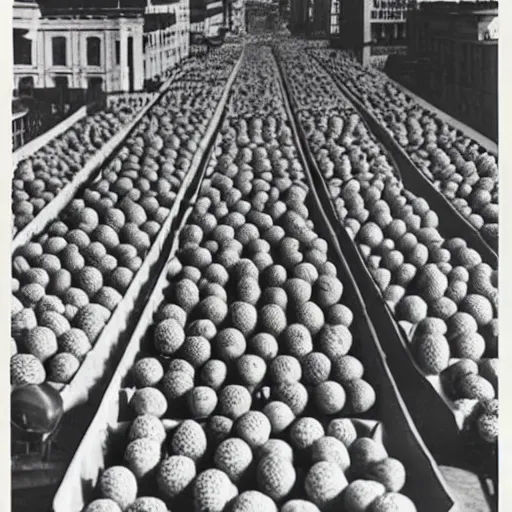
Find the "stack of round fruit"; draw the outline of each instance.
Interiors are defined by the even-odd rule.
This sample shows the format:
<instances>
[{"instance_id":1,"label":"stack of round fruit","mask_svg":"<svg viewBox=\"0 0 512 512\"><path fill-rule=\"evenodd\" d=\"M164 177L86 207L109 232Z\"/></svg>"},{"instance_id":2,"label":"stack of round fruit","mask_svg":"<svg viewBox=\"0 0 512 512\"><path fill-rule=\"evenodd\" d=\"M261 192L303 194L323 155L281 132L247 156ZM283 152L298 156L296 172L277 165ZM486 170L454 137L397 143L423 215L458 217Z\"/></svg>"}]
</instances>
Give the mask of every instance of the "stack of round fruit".
<instances>
[{"instance_id":1,"label":"stack of round fruit","mask_svg":"<svg viewBox=\"0 0 512 512\"><path fill-rule=\"evenodd\" d=\"M125 125L130 122L149 100L150 95L131 94L117 97L106 111L101 111L78 122L62 135L54 139L28 158L20 162L14 172L12 184L12 206L14 230L13 235L27 225L73 178L85 165L89 159ZM175 92L180 89L179 83L182 78L186 81L203 80L205 69L209 74L208 79L212 86L221 86L226 81L225 72L225 62L234 63L240 54L240 47L232 45L221 52L201 59L191 59L183 62L175 73L177 83L170 88ZM220 71L219 77L214 76L215 70ZM214 89L212 94L218 94Z\"/></svg>"},{"instance_id":2,"label":"stack of round fruit","mask_svg":"<svg viewBox=\"0 0 512 512\"><path fill-rule=\"evenodd\" d=\"M383 73L377 70L363 66L351 59L343 52L329 52L315 51L314 55L329 71L332 75L337 77L362 101L364 105L390 133L409 155L420 171L425 174L453 205L486 240L496 248L498 239L498 208L499 194L498 167L496 155L490 154L476 142L469 137L449 125L432 112L424 108L402 90Z\"/></svg>"},{"instance_id":3,"label":"stack of round fruit","mask_svg":"<svg viewBox=\"0 0 512 512\"><path fill-rule=\"evenodd\" d=\"M480 255L460 238L445 240L437 229L439 220L426 201L407 191L396 177L389 160L353 109L326 111L325 105L318 109L309 101L299 110L299 117L318 165L326 181L339 218L357 245L374 280L397 319L415 326L411 349L421 369L428 375L441 375L448 396L455 401L455 408L466 411L473 418L487 401L497 397L497 375L498 305L497 272L482 261ZM311 61L298 59L291 49L284 53L286 71L295 89L304 88L298 98L307 98L309 89L318 91L320 69ZM479 422L479 432L484 439L495 443L497 434L497 409L496 414L484 422ZM309 83L308 76L315 76L315 83Z\"/></svg>"},{"instance_id":4,"label":"stack of round fruit","mask_svg":"<svg viewBox=\"0 0 512 512\"><path fill-rule=\"evenodd\" d=\"M135 111L139 111L153 99L156 97L156 93L138 92L130 93L112 94L108 95L107 100L107 104L110 110L118 110L122 108L128 102L133 107Z\"/></svg>"},{"instance_id":5,"label":"stack of round fruit","mask_svg":"<svg viewBox=\"0 0 512 512\"><path fill-rule=\"evenodd\" d=\"M187 507L198 512L247 511L277 512L322 511L341 509L350 512L415 512L414 502L400 492L406 481L406 470L400 461L389 456L384 446L372 438L367 428L349 419L333 419L324 426L313 417L302 417L294 422L287 437L262 436L257 442L244 436L249 426L240 419L234 421L234 427L226 428L227 418L215 415L205 424L186 419L172 430L166 430L164 422L155 415L145 414L137 417L131 424L126 438L123 459L120 464L106 468L100 476L97 485L97 498L86 506L83 512L160 512ZM267 416L259 413L267 421Z\"/></svg>"},{"instance_id":6,"label":"stack of round fruit","mask_svg":"<svg viewBox=\"0 0 512 512\"><path fill-rule=\"evenodd\" d=\"M14 227L19 230L28 224L73 178L76 173L81 170L90 158L94 155L125 125L130 122L137 113L143 106L139 100L128 97L124 97L115 102L108 110L98 112L79 121L63 134L52 140L32 155L19 163L14 172L12 183L12 207Z\"/></svg>"},{"instance_id":7,"label":"stack of round fruit","mask_svg":"<svg viewBox=\"0 0 512 512\"><path fill-rule=\"evenodd\" d=\"M414 503L400 492L407 476L403 463L389 456L382 445L344 416L359 416L371 412L377 397L352 349L358 343L352 332L353 313L344 302L343 283L337 276L337 268L328 258L328 244L315 233L308 207L309 190L281 102L271 98L265 117L238 118L233 113L225 119L218 145L218 156L209 167L189 222L181 229L178 253L166 268L169 285L128 380L136 389L129 403L133 418L125 447L123 464L108 468L100 477L97 488L100 499L88 505L87 512L114 510L163 510L191 506L198 512L247 511L322 511L342 507L349 512L416 511ZM275 64L267 47L249 47L240 76L255 83L253 103L261 108L261 88L278 78ZM185 418L173 432L166 432L161 419L179 416ZM238 79L233 86L231 108L235 109L242 88Z\"/></svg>"},{"instance_id":8,"label":"stack of round fruit","mask_svg":"<svg viewBox=\"0 0 512 512\"><path fill-rule=\"evenodd\" d=\"M11 381L12 385L39 384L47 379L59 383L68 383L77 371L83 359L94 345L108 320L126 292L167 217L199 143L216 106L235 61L234 52L228 52L222 65L222 53L212 61L212 70L202 64L204 77L218 83L207 90L197 81L188 82L186 73L144 117L124 145L97 179L86 187L62 212L61 219L54 222L40 235L18 249L12 260L12 342Z\"/></svg>"},{"instance_id":9,"label":"stack of round fruit","mask_svg":"<svg viewBox=\"0 0 512 512\"><path fill-rule=\"evenodd\" d=\"M261 117L274 112L281 112L282 106L279 84L272 75L267 72L267 68L274 65L272 54L269 51L262 55L256 55L252 52L248 52L245 60L249 65L241 68L238 75L237 86L233 89L230 101L229 113L235 114L239 118L248 118L253 116L255 112L259 113ZM256 66L262 64L264 67L260 69ZM254 70L250 67L254 65Z\"/></svg>"}]
</instances>

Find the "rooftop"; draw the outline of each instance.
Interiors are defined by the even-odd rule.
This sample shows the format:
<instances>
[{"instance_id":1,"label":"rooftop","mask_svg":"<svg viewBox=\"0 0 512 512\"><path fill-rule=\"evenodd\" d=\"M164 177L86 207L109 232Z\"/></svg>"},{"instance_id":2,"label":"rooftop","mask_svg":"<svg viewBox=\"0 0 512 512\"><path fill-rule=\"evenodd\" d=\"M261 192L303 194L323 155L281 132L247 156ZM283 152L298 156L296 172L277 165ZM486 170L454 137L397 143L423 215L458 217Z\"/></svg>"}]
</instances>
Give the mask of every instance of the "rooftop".
<instances>
[{"instance_id":1,"label":"rooftop","mask_svg":"<svg viewBox=\"0 0 512 512\"><path fill-rule=\"evenodd\" d=\"M100 13L103 14L136 14L143 13L146 7L147 0L38 0L41 12L43 16L59 15L69 15L92 14Z\"/></svg>"},{"instance_id":2,"label":"rooftop","mask_svg":"<svg viewBox=\"0 0 512 512\"><path fill-rule=\"evenodd\" d=\"M481 14L498 14L498 2L495 0L463 1L453 0L441 0L428 1L423 0L419 5L419 8L424 11L441 11L448 14L474 13Z\"/></svg>"}]
</instances>

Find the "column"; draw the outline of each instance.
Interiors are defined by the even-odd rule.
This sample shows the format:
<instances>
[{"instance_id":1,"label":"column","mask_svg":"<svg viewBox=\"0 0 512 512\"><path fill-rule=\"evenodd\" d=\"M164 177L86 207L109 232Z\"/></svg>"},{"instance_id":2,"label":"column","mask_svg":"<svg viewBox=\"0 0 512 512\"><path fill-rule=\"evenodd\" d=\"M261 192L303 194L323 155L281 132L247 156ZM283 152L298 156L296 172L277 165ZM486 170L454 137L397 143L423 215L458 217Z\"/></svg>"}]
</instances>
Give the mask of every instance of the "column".
<instances>
[{"instance_id":1,"label":"column","mask_svg":"<svg viewBox=\"0 0 512 512\"><path fill-rule=\"evenodd\" d=\"M105 41L103 50L104 64L105 62L104 69L105 73L104 78L104 92L111 92L113 89L113 83L114 71L116 66L115 51L115 37L116 32L111 30L110 27L104 31L105 36L104 41Z\"/></svg>"},{"instance_id":2,"label":"column","mask_svg":"<svg viewBox=\"0 0 512 512\"><path fill-rule=\"evenodd\" d=\"M70 88L76 88L87 89L88 84L85 74L80 70L83 70L86 64L87 57L86 52L86 42L87 32L82 32L71 29L69 32L71 50L69 53L69 65L73 74L70 78Z\"/></svg>"},{"instance_id":3,"label":"column","mask_svg":"<svg viewBox=\"0 0 512 512\"><path fill-rule=\"evenodd\" d=\"M137 31L134 35L133 50L134 80L134 90L139 91L143 89L144 79L143 58L144 60L143 47L143 32L142 27L139 27Z\"/></svg>"},{"instance_id":4,"label":"column","mask_svg":"<svg viewBox=\"0 0 512 512\"><path fill-rule=\"evenodd\" d=\"M368 65L370 61L371 49L370 45L372 38L372 31L371 29L372 23L370 18L371 14L370 3L366 2L364 4L362 20L357 20L358 24L362 21L362 26L353 29L357 31L359 30L361 34L359 37L361 51L361 63L364 65Z\"/></svg>"},{"instance_id":5,"label":"column","mask_svg":"<svg viewBox=\"0 0 512 512\"><path fill-rule=\"evenodd\" d=\"M393 31L394 40L396 41L398 40L399 32L399 27L398 23L394 23L394 33Z\"/></svg>"},{"instance_id":6,"label":"column","mask_svg":"<svg viewBox=\"0 0 512 512\"><path fill-rule=\"evenodd\" d=\"M156 74L161 76L162 70L162 56L161 33L161 29L157 29L157 30L154 34L155 39L156 63Z\"/></svg>"},{"instance_id":7,"label":"column","mask_svg":"<svg viewBox=\"0 0 512 512\"><path fill-rule=\"evenodd\" d=\"M128 38L127 28L121 23L120 30L120 73L121 91L128 92L129 90L129 84L128 61L128 55L127 36Z\"/></svg>"},{"instance_id":8,"label":"column","mask_svg":"<svg viewBox=\"0 0 512 512\"><path fill-rule=\"evenodd\" d=\"M47 51L45 37L45 33L43 29L39 29L37 32L36 39L32 43L33 51L33 55L35 51L35 61L38 75L35 81L35 88L42 88L47 87L47 82L45 72L50 66L50 62L47 58Z\"/></svg>"},{"instance_id":9,"label":"column","mask_svg":"<svg viewBox=\"0 0 512 512\"><path fill-rule=\"evenodd\" d=\"M49 70L53 66L52 51L52 37L49 32L43 32L44 42L44 46L45 52L43 72L44 76L44 87L49 88L53 87L53 81L50 75Z\"/></svg>"}]
</instances>

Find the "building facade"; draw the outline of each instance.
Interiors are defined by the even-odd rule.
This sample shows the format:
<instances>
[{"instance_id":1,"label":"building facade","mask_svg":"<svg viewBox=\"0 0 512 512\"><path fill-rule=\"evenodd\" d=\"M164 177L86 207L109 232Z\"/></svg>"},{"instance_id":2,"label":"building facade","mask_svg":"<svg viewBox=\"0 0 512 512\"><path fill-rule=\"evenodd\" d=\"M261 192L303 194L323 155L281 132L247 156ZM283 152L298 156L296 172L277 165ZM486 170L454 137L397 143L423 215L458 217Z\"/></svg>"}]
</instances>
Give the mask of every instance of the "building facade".
<instances>
[{"instance_id":1,"label":"building facade","mask_svg":"<svg viewBox=\"0 0 512 512\"><path fill-rule=\"evenodd\" d=\"M352 50L364 63L368 63L373 53L381 54L392 51L394 47L406 45L406 29L407 13L416 4L415 0L292 0L290 7L290 27L293 33L305 33L314 37L331 37L333 44Z\"/></svg>"},{"instance_id":2,"label":"building facade","mask_svg":"<svg viewBox=\"0 0 512 512\"><path fill-rule=\"evenodd\" d=\"M208 36L215 35L222 26L228 26L229 22L231 2L224 0L190 0L191 20L191 31L200 34Z\"/></svg>"},{"instance_id":3,"label":"building facade","mask_svg":"<svg viewBox=\"0 0 512 512\"><path fill-rule=\"evenodd\" d=\"M39 3L15 2L13 16L14 63L14 89L24 91L31 87L37 89L69 91L87 90L118 91L141 90L144 82L143 59L144 4L126 7L120 2L114 7L92 6L81 9L72 8L64 2L57 2L50 0L40 0Z\"/></svg>"},{"instance_id":4,"label":"building facade","mask_svg":"<svg viewBox=\"0 0 512 512\"><path fill-rule=\"evenodd\" d=\"M339 15L340 19L339 38L340 45L353 51L363 64L369 64L374 56L389 55L405 47L407 40L407 19L408 13L416 4L416 0L340 0Z\"/></svg>"},{"instance_id":5,"label":"building facade","mask_svg":"<svg viewBox=\"0 0 512 512\"><path fill-rule=\"evenodd\" d=\"M270 0L266 1L258 0L259 1L249 0L246 2L247 30L248 33L258 33L271 31L275 31L279 29L280 19L279 4Z\"/></svg>"},{"instance_id":6,"label":"building facade","mask_svg":"<svg viewBox=\"0 0 512 512\"><path fill-rule=\"evenodd\" d=\"M498 96L498 45L499 29L498 6L497 2L462 3L446 2L426 2L410 13L408 22L409 30L409 58L417 64L414 85L418 92L451 114L493 139L497 140Z\"/></svg>"},{"instance_id":7,"label":"building facade","mask_svg":"<svg viewBox=\"0 0 512 512\"><path fill-rule=\"evenodd\" d=\"M230 9L231 16L230 19L230 30L235 34L242 34L246 32L246 4L245 0L228 0L231 6Z\"/></svg>"},{"instance_id":8,"label":"building facade","mask_svg":"<svg viewBox=\"0 0 512 512\"><path fill-rule=\"evenodd\" d=\"M142 90L146 81L165 76L166 72L188 54L190 23L189 0L120 0L66 0L36 0L15 1L13 11L13 31L14 53L13 91L24 93L34 90L54 91L61 96L73 96L89 92L92 97L98 91L109 92Z\"/></svg>"},{"instance_id":9,"label":"building facade","mask_svg":"<svg viewBox=\"0 0 512 512\"><path fill-rule=\"evenodd\" d=\"M143 37L144 59L143 67L145 80L153 80L167 75L171 69L183 59L189 55L190 47L190 5L189 0L180 0L172 2L163 0L150 0L145 12L144 36Z\"/></svg>"}]
</instances>

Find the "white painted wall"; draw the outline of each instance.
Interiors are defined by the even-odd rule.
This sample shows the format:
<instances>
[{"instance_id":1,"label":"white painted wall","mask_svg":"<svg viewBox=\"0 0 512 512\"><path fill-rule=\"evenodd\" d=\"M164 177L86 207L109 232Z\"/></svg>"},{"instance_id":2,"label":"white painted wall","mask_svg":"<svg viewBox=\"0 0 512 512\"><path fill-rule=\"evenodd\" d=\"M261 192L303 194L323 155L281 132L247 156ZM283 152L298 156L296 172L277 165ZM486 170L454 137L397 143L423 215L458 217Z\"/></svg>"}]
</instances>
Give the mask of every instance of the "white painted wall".
<instances>
[{"instance_id":1,"label":"white painted wall","mask_svg":"<svg viewBox=\"0 0 512 512\"><path fill-rule=\"evenodd\" d=\"M166 5L152 6L149 1L146 13L175 12L177 24L165 30L143 34L143 18L91 19L42 19L37 4L32 5L15 2L13 12L13 27L29 31L33 33L32 50L32 63L28 65L14 65L13 88L17 90L20 78L30 76L34 79L34 88L51 88L55 86L55 76L67 76L69 88L87 88L89 77L98 77L103 79L103 88L106 92L127 91L129 87L127 44L127 37L133 37L134 90L143 89L144 80L162 76L189 54L190 15L189 0L180 0L179 2ZM67 61L65 66L54 66L52 56L52 37L66 37ZM87 37L99 37L101 44L101 59L100 66L87 66ZM116 41L120 41L121 53L120 63L116 63ZM149 42L144 52L143 40L146 36Z\"/></svg>"},{"instance_id":2,"label":"white painted wall","mask_svg":"<svg viewBox=\"0 0 512 512\"><path fill-rule=\"evenodd\" d=\"M55 76L67 76L69 88L87 88L89 78L98 77L103 79L103 89L107 92L122 90L128 90L127 47L127 38L131 36L134 41L134 89L141 90L143 82L142 55L141 56L143 22L143 18L91 19L76 19L62 18L58 19L34 18L29 19L17 15L13 16L13 27L27 30L34 29L34 39L32 43L32 65L13 65L13 88L17 88L21 78L25 76L33 76L35 88L51 88L55 86ZM87 60L87 41L88 37L98 37L101 43L100 66L89 66ZM64 37L66 41L66 65L53 65L52 42L54 37ZM120 64L116 64L116 40L122 41L121 46L123 50Z\"/></svg>"}]
</instances>

